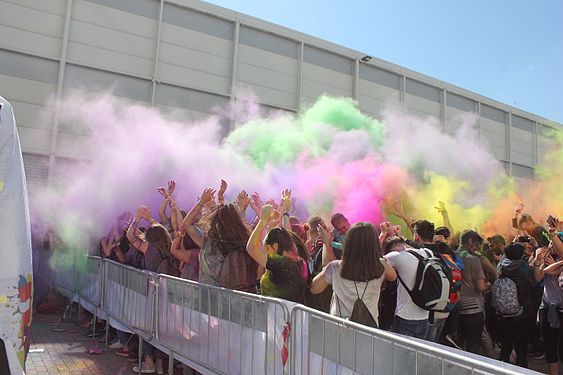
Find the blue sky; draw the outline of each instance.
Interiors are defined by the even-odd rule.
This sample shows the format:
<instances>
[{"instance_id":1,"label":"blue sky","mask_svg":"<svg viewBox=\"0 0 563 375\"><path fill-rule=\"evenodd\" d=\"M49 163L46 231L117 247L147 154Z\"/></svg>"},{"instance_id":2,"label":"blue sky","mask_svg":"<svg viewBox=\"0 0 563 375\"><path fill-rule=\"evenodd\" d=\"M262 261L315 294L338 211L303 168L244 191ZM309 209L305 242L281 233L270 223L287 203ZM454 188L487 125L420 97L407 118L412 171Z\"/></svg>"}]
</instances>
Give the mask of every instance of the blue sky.
<instances>
[{"instance_id":1,"label":"blue sky","mask_svg":"<svg viewBox=\"0 0 563 375\"><path fill-rule=\"evenodd\" d=\"M563 124L563 1L559 0L474 0L470 1L448 0L367 0L347 1L289 0L275 1L253 0L210 0L215 4L327 40L397 64L558 122Z\"/></svg>"}]
</instances>

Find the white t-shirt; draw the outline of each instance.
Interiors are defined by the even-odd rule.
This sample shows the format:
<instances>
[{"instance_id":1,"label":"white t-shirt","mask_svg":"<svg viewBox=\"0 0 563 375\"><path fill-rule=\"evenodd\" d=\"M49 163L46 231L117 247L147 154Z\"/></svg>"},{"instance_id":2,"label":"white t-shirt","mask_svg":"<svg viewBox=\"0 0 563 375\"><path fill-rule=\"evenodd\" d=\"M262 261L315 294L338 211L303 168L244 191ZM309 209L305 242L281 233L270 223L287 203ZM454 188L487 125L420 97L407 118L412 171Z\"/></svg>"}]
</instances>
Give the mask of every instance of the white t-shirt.
<instances>
[{"instance_id":1,"label":"white t-shirt","mask_svg":"<svg viewBox=\"0 0 563 375\"><path fill-rule=\"evenodd\" d=\"M382 283L384 279L384 272L379 278L368 281L366 286L366 282L355 282L357 288L357 292L353 281L345 279L341 277L341 260L336 260L329 263L324 270L324 277L327 283L331 284L333 289L333 294L331 302L330 311L330 315L338 316L345 319L349 318L352 312L354 303L358 297L364 295L362 300L372 315L375 321L378 322L378 305L381 288ZM382 259L382 263L387 267L389 267L386 261Z\"/></svg>"},{"instance_id":2,"label":"white t-shirt","mask_svg":"<svg viewBox=\"0 0 563 375\"><path fill-rule=\"evenodd\" d=\"M396 271L398 275L411 291L415 283L418 264L418 260L414 255L410 254L406 251L395 251L390 253L385 256L387 261ZM396 308L396 315L406 320L427 320L429 317L429 312L417 306L412 300L409 294L400 281L398 281L397 303ZM425 257L428 257L427 251L433 253L427 249L408 249L416 252Z\"/></svg>"}]
</instances>

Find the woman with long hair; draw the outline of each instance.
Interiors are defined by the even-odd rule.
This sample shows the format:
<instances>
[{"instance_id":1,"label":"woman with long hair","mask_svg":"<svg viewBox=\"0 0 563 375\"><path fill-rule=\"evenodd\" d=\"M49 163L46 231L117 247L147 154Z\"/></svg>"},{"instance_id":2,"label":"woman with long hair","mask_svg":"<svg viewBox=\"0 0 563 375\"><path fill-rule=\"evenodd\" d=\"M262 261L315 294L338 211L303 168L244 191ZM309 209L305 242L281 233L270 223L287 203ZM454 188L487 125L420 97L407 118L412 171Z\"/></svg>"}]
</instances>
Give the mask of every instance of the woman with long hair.
<instances>
[{"instance_id":1,"label":"woman with long hair","mask_svg":"<svg viewBox=\"0 0 563 375\"><path fill-rule=\"evenodd\" d=\"M215 189L207 188L203 192L199 200L186 216L179 232L186 232L201 249L199 255L199 281L206 284L249 292L256 292L256 284L257 266L244 250L249 237L249 233L236 206L229 203L220 203L211 209L205 220L205 224L201 229L196 225L197 219L205 206L214 199Z\"/></svg>"},{"instance_id":2,"label":"woman with long hair","mask_svg":"<svg viewBox=\"0 0 563 375\"><path fill-rule=\"evenodd\" d=\"M379 241L376 231L372 224L362 222L353 225L347 234L344 244L342 260L332 260L314 279L311 286L311 293L318 294L324 291L331 284L334 292L330 308L330 314L343 318L347 318L351 316L354 304L357 299L361 297L376 323L378 319L378 303L383 280L394 281L397 277L396 273L383 258Z\"/></svg>"}]
</instances>

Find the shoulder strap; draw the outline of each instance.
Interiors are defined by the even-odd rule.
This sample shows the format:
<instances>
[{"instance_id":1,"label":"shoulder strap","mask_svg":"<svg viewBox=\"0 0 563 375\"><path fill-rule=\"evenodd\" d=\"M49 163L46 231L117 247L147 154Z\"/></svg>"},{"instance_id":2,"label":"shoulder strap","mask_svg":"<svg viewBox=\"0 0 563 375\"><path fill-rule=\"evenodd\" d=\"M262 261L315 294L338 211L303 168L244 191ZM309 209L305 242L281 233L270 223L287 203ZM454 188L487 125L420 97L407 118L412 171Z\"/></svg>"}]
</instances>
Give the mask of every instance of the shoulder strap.
<instances>
[{"instance_id":1,"label":"shoulder strap","mask_svg":"<svg viewBox=\"0 0 563 375\"><path fill-rule=\"evenodd\" d=\"M361 297L360 298L358 290L357 285L355 280L354 283L354 284L356 292L358 299L359 299L363 301L364 296L367 289L367 287L369 283L369 281L367 281Z\"/></svg>"}]
</instances>

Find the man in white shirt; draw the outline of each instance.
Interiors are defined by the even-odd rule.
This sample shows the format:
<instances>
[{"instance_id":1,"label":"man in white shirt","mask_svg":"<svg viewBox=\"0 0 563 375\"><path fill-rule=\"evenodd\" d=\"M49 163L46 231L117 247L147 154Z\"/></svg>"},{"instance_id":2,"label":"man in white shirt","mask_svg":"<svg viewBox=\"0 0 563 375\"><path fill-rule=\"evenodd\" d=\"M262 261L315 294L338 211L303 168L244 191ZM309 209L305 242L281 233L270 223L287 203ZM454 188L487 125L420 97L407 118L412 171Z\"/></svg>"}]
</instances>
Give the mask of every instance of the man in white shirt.
<instances>
[{"instance_id":1,"label":"man in white shirt","mask_svg":"<svg viewBox=\"0 0 563 375\"><path fill-rule=\"evenodd\" d=\"M393 331L397 333L422 339L426 339L428 335L429 325L429 312L417 306L413 301L409 293L404 287L403 282L410 291L414 288L419 260L413 255L406 250L414 251L424 257L428 257L428 250L418 249L411 247L401 240L393 246L392 251L384 256L388 263L394 268L402 282L398 282L397 303L395 317L393 324Z\"/></svg>"}]
</instances>

